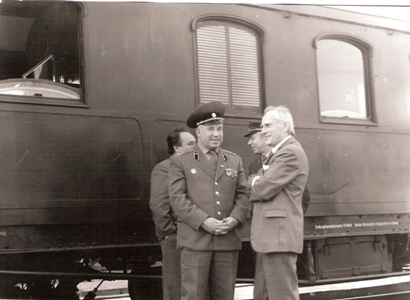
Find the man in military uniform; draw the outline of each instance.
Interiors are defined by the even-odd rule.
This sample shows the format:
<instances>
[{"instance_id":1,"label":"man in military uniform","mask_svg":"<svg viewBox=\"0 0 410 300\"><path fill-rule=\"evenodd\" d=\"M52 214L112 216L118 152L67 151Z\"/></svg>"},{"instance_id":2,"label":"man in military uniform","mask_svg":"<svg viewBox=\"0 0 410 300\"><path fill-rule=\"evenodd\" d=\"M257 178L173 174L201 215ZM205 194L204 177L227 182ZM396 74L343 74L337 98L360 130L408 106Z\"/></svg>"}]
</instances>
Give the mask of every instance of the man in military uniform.
<instances>
[{"instance_id":1,"label":"man in military uniform","mask_svg":"<svg viewBox=\"0 0 410 300\"><path fill-rule=\"evenodd\" d=\"M178 157L172 159L169 175L169 184L170 202L178 217L177 245L181 252L181 274L182 278L181 299L186 300L207 300L207 290L211 300L225 300L234 299L234 291L236 278L238 255L241 248L241 240L237 231L246 220L248 208L248 195L246 189L246 181L241 158L232 152L220 148L223 138L223 121L224 107L222 103L216 102L210 102L195 109L190 115L187 120L188 127L196 129L198 143L193 149L184 153Z\"/></svg>"},{"instance_id":2,"label":"man in military uniform","mask_svg":"<svg viewBox=\"0 0 410 300\"><path fill-rule=\"evenodd\" d=\"M266 167L268 165L268 161L273 155L271 151L272 147L267 145L264 140L264 137L262 133L261 122L250 121L248 127L248 132L243 136L248 138L248 144L252 149L254 153L258 155L258 158L249 165L249 175L248 182L251 182L252 178L257 175L258 171L265 165ZM268 298L266 283L262 263L261 256L259 253L255 253L255 282L254 286L253 295L255 300L267 300Z\"/></svg>"},{"instance_id":3,"label":"man in military uniform","mask_svg":"<svg viewBox=\"0 0 410 300\"><path fill-rule=\"evenodd\" d=\"M248 138L248 144L252 149L254 153L258 155L258 158L249 165L249 175L255 174L261 169L263 164L267 164L268 159L271 153L272 148L265 143L264 138L261 132L261 126L260 122L250 121L248 127L248 132L243 136Z\"/></svg>"}]
</instances>

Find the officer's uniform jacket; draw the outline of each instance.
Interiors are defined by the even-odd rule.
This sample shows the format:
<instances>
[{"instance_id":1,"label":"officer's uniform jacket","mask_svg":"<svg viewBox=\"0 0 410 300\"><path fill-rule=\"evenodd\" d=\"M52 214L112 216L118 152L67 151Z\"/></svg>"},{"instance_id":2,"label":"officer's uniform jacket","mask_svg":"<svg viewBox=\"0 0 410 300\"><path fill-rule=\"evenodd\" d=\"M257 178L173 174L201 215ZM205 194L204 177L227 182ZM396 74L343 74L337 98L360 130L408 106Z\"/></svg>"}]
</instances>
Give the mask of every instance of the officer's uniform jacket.
<instances>
[{"instance_id":1,"label":"officer's uniform jacket","mask_svg":"<svg viewBox=\"0 0 410 300\"><path fill-rule=\"evenodd\" d=\"M300 144L292 136L289 140L285 141L268 161L269 167L267 170L261 169L258 173L260 177L251 188L251 193L250 200L253 204L253 216L251 226L251 243L254 250L261 253L280 252L290 252L301 253L303 248L303 220L302 197L306 185L308 174L308 161L305 152Z\"/></svg>"},{"instance_id":2,"label":"officer's uniform jacket","mask_svg":"<svg viewBox=\"0 0 410 300\"><path fill-rule=\"evenodd\" d=\"M262 167L262 162L261 155L257 155L260 156L249 165L249 175L256 174Z\"/></svg>"},{"instance_id":3,"label":"officer's uniform jacket","mask_svg":"<svg viewBox=\"0 0 410 300\"><path fill-rule=\"evenodd\" d=\"M177 240L179 249L186 248L190 250L206 251L221 250L241 250L241 240L238 234L238 226L225 235L212 235L200 227L203 222L208 216L221 220L228 217L235 217L242 225L245 221L248 209L248 196L245 185L246 181L241 158L232 152L220 149L218 153L216 174L212 169L207 158L197 144L193 149L172 160L169 173L169 184L170 202L178 217L178 227Z\"/></svg>"}]
</instances>

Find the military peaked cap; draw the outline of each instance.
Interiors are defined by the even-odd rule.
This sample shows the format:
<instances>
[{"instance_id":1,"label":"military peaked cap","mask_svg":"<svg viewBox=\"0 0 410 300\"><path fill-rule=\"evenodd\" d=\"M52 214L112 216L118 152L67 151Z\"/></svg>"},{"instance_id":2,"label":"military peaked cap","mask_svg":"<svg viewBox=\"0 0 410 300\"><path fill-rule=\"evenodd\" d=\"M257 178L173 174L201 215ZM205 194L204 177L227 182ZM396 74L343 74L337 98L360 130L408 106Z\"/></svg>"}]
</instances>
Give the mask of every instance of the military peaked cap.
<instances>
[{"instance_id":1,"label":"military peaked cap","mask_svg":"<svg viewBox=\"0 0 410 300\"><path fill-rule=\"evenodd\" d=\"M252 135L257 132L261 132L261 124L260 122L250 121L248 127L248 133L244 135L244 137L248 137Z\"/></svg>"},{"instance_id":2,"label":"military peaked cap","mask_svg":"<svg viewBox=\"0 0 410 300\"><path fill-rule=\"evenodd\" d=\"M202 105L193 110L189 116L186 122L187 126L191 128L196 128L200 125L215 123L221 123L225 120L221 117L225 114L225 108L223 104L219 102L213 101Z\"/></svg>"}]
</instances>

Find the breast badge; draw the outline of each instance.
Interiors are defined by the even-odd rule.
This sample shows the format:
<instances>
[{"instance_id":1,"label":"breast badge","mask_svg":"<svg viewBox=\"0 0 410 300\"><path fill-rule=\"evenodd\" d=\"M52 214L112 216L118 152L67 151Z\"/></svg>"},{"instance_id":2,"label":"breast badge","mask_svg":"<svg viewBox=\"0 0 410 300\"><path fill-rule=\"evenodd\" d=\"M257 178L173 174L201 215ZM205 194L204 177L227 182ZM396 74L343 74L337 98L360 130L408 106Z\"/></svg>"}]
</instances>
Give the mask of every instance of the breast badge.
<instances>
[{"instance_id":1,"label":"breast badge","mask_svg":"<svg viewBox=\"0 0 410 300\"><path fill-rule=\"evenodd\" d=\"M236 178L238 175L238 173L236 169L228 168L226 168L225 171L226 175L232 178Z\"/></svg>"}]
</instances>

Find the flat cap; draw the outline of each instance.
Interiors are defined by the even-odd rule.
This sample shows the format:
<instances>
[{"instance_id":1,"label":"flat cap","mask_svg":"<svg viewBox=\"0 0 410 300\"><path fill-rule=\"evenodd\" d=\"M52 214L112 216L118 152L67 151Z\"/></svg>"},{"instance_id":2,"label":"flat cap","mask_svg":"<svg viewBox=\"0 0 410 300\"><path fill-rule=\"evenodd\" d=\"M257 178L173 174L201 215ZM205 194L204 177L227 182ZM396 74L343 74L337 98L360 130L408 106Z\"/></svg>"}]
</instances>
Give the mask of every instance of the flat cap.
<instances>
[{"instance_id":1,"label":"flat cap","mask_svg":"<svg viewBox=\"0 0 410 300\"><path fill-rule=\"evenodd\" d=\"M244 137L248 137L252 135L257 132L261 132L261 124L260 122L250 121L248 125L248 130L247 134L244 135Z\"/></svg>"},{"instance_id":2,"label":"flat cap","mask_svg":"<svg viewBox=\"0 0 410 300\"><path fill-rule=\"evenodd\" d=\"M187 126L191 128L196 128L200 125L215 123L221 123L225 120L221 117L225 114L225 108L223 104L219 102L213 101L202 105L193 110L189 116L186 122Z\"/></svg>"}]
</instances>

